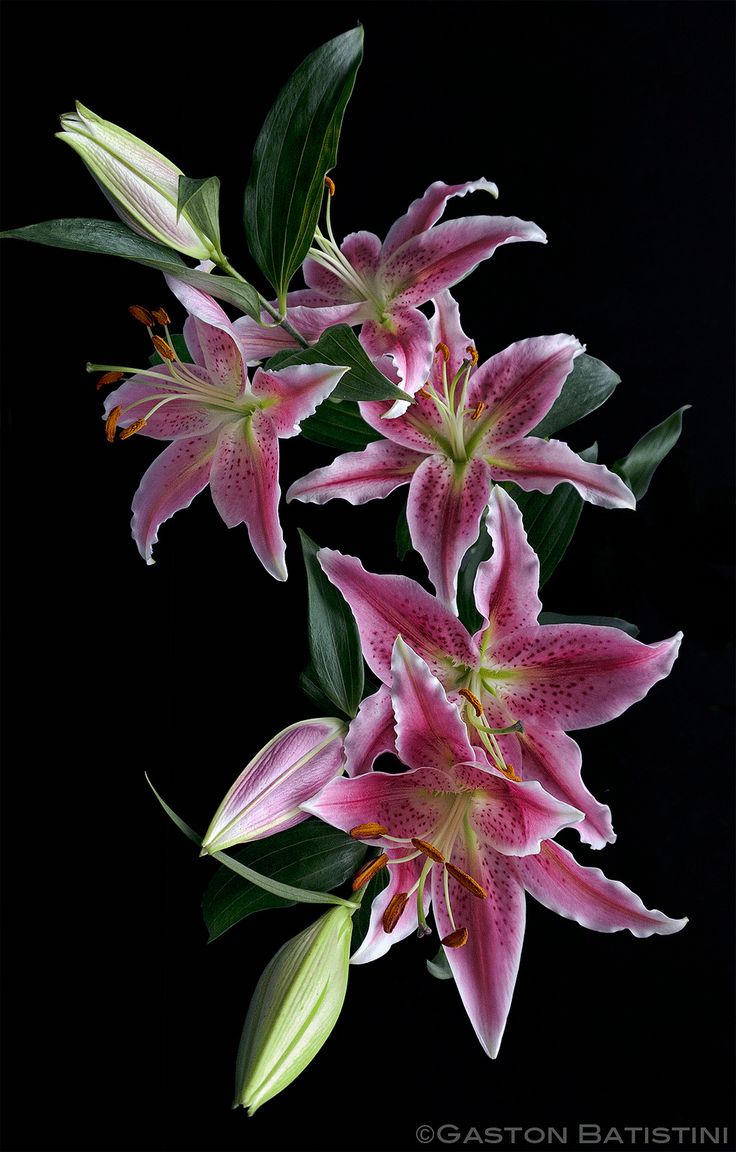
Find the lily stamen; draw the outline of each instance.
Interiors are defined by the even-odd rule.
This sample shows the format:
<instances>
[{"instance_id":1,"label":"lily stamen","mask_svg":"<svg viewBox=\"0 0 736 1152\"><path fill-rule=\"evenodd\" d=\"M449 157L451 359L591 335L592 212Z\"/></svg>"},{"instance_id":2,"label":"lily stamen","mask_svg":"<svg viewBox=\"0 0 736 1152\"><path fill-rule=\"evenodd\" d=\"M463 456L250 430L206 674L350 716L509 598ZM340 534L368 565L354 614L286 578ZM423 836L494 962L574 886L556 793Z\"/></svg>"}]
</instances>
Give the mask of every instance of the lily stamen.
<instances>
[{"instance_id":1,"label":"lily stamen","mask_svg":"<svg viewBox=\"0 0 736 1152\"><path fill-rule=\"evenodd\" d=\"M395 894L391 899L384 912L382 922L384 931L389 934L394 930L400 919L403 913L409 898L409 893L404 892Z\"/></svg>"},{"instance_id":2,"label":"lily stamen","mask_svg":"<svg viewBox=\"0 0 736 1152\"><path fill-rule=\"evenodd\" d=\"M479 401L476 406L472 413L471 418L474 421L478 419L487 406L483 401Z\"/></svg>"},{"instance_id":3,"label":"lily stamen","mask_svg":"<svg viewBox=\"0 0 736 1152\"><path fill-rule=\"evenodd\" d=\"M486 899L488 894L484 888L471 876L463 870L451 863L447 862L445 866L446 871L464 888L473 895L482 899Z\"/></svg>"},{"instance_id":4,"label":"lily stamen","mask_svg":"<svg viewBox=\"0 0 736 1152\"><path fill-rule=\"evenodd\" d=\"M326 175L324 179L325 186L327 187L328 191L330 197L334 196L335 192L335 183L330 177Z\"/></svg>"},{"instance_id":5,"label":"lily stamen","mask_svg":"<svg viewBox=\"0 0 736 1152\"><path fill-rule=\"evenodd\" d=\"M152 315L156 322L161 326L165 328L171 323L170 317L163 307L159 307L153 310Z\"/></svg>"},{"instance_id":6,"label":"lily stamen","mask_svg":"<svg viewBox=\"0 0 736 1152\"><path fill-rule=\"evenodd\" d=\"M411 838L411 844L431 860L440 864L445 864L445 858L440 851L428 842L418 838Z\"/></svg>"},{"instance_id":7,"label":"lily stamen","mask_svg":"<svg viewBox=\"0 0 736 1152\"><path fill-rule=\"evenodd\" d=\"M365 823L354 827L350 830L349 834L352 838L360 840L381 838L386 835L388 829L384 826L376 823Z\"/></svg>"},{"instance_id":8,"label":"lily stamen","mask_svg":"<svg viewBox=\"0 0 736 1152\"><path fill-rule=\"evenodd\" d=\"M119 435L120 440L126 440L145 427L147 423L146 419L140 418L126 428L122 430Z\"/></svg>"},{"instance_id":9,"label":"lily stamen","mask_svg":"<svg viewBox=\"0 0 736 1152\"><path fill-rule=\"evenodd\" d=\"M122 412L122 408L118 405L110 411L105 422L105 431L106 437L109 443L113 443L115 439L115 432L118 421Z\"/></svg>"},{"instance_id":10,"label":"lily stamen","mask_svg":"<svg viewBox=\"0 0 736 1152\"><path fill-rule=\"evenodd\" d=\"M150 331L154 325L154 317L150 310L140 305L130 305L128 309L129 314L137 321L145 326Z\"/></svg>"},{"instance_id":11,"label":"lily stamen","mask_svg":"<svg viewBox=\"0 0 736 1152\"><path fill-rule=\"evenodd\" d=\"M463 696L472 706L477 716L479 717L483 716L483 709L480 701L477 696L468 689L462 687L459 691L459 695Z\"/></svg>"},{"instance_id":12,"label":"lily stamen","mask_svg":"<svg viewBox=\"0 0 736 1152\"><path fill-rule=\"evenodd\" d=\"M462 947L467 943L469 935L469 930L465 927L455 930L440 940L443 947L458 948Z\"/></svg>"},{"instance_id":13,"label":"lily stamen","mask_svg":"<svg viewBox=\"0 0 736 1152\"><path fill-rule=\"evenodd\" d=\"M164 359L170 361L177 359L176 354L172 347L165 339L154 333L151 338L154 347L157 353Z\"/></svg>"},{"instance_id":14,"label":"lily stamen","mask_svg":"<svg viewBox=\"0 0 736 1152\"><path fill-rule=\"evenodd\" d=\"M96 390L99 390L107 386L117 382L123 378L123 373L118 371L111 371L103 374L96 383Z\"/></svg>"},{"instance_id":15,"label":"lily stamen","mask_svg":"<svg viewBox=\"0 0 736 1152\"><path fill-rule=\"evenodd\" d=\"M351 885L352 891L357 891L369 883L371 879L389 863L389 859L387 854L383 853L360 868L353 878Z\"/></svg>"},{"instance_id":16,"label":"lily stamen","mask_svg":"<svg viewBox=\"0 0 736 1152\"><path fill-rule=\"evenodd\" d=\"M450 356L450 349L445 343L441 342L436 345L435 350L435 354L441 354L446 365L449 362Z\"/></svg>"}]
</instances>

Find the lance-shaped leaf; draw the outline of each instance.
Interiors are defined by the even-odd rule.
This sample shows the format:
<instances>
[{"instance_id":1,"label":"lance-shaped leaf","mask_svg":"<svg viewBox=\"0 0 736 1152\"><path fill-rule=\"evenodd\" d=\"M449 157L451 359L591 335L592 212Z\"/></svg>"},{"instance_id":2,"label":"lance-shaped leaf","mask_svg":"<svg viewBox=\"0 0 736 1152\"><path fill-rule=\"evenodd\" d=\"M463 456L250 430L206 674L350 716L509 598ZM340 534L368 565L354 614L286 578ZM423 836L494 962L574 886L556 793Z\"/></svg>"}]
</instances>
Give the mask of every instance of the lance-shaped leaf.
<instances>
[{"instance_id":1,"label":"lance-shaped leaf","mask_svg":"<svg viewBox=\"0 0 736 1152\"><path fill-rule=\"evenodd\" d=\"M343 738L347 727L334 717L301 721L286 728L271 740L250 762L231 787L217 811L202 842L202 852L216 853L234 845L264 838L302 822L307 818L300 805L313 798L329 780L341 773L343 765Z\"/></svg>"},{"instance_id":2,"label":"lance-shaped leaf","mask_svg":"<svg viewBox=\"0 0 736 1152\"><path fill-rule=\"evenodd\" d=\"M71 250L117 256L163 272L200 289L235 306L255 319L260 318L260 304L258 294L250 284L227 277L209 274L189 267L177 253L153 241L138 235L119 222L87 218L68 218L51 220L1 233L0 237L18 239Z\"/></svg>"},{"instance_id":3,"label":"lance-shaped leaf","mask_svg":"<svg viewBox=\"0 0 736 1152\"><path fill-rule=\"evenodd\" d=\"M220 180L216 177L196 179L183 175L179 177L178 186L177 218L184 210L193 224L210 238L220 257L222 257L219 218Z\"/></svg>"},{"instance_id":4,"label":"lance-shaped leaf","mask_svg":"<svg viewBox=\"0 0 736 1152\"><path fill-rule=\"evenodd\" d=\"M621 381L619 376L603 362L586 354L582 354L575 359L571 373L567 378L560 394L546 415L533 430L531 434L540 437L550 437L560 430L574 423L598 408L608 399Z\"/></svg>"},{"instance_id":5,"label":"lance-shaped leaf","mask_svg":"<svg viewBox=\"0 0 736 1152\"><path fill-rule=\"evenodd\" d=\"M335 166L342 119L362 57L363 31L359 26L327 42L303 61L281 91L269 112L256 142L251 171L245 194L244 215L247 238L253 258L275 288L282 313L286 308L286 292L290 279L303 262L314 236L324 193L324 177Z\"/></svg>"},{"instance_id":6,"label":"lance-shaped leaf","mask_svg":"<svg viewBox=\"0 0 736 1152\"><path fill-rule=\"evenodd\" d=\"M312 669L318 685L325 694L342 712L351 717L356 715L363 694L364 670L360 639L353 613L340 593L325 575L316 557L318 546L300 529L300 533L308 582L309 606L309 641Z\"/></svg>"},{"instance_id":7,"label":"lance-shaped leaf","mask_svg":"<svg viewBox=\"0 0 736 1152\"><path fill-rule=\"evenodd\" d=\"M314 442L337 449L360 450L372 442L381 438L380 434L372 429L362 418L356 403L351 401L336 401L330 396L319 407L314 415L301 422L301 434Z\"/></svg>"},{"instance_id":8,"label":"lance-shaped leaf","mask_svg":"<svg viewBox=\"0 0 736 1152\"><path fill-rule=\"evenodd\" d=\"M323 364L346 367L350 370L344 375L332 394L332 398L343 401L378 400L398 400L405 404L410 402L407 394L395 386L375 367L362 347L356 335L348 325L340 324L330 328L322 334L317 343L306 349L293 351L282 350L269 360L266 366L267 370L281 369L288 366L302 364Z\"/></svg>"},{"instance_id":9,"label":"lance-shaped leaf","mask_svg":"<svg viewBox=\"0 0 736 1152\"><path fill-rule=\"evenodd\" d=\"M655 471L659 465L679 439L682 428L683 413L692 406L684 405L665 420L645 434L625 457L615 462L612 468L630 488L638 500L646 494Z\"/></svg>"},{"instance_id":10,"label":"lance-shaped leaf","mask_svg":"<svg viewBox=\"0 0 736 1152\"><path fill-rule=\"evenodd\" d=\"M307 889L330 891L341 885L355 873L365 856L365 846L344 833L311 818L304 823L263 840L240 848L232 856L237 862L284 884ZM212 878L203 896L202 911L211 941L245 918L261 910L293 906L297 902L279 897L250 882L227 867L221 866Z\"/></svg>"},{"instance_id":11,"label":"lance-shaped leaf","mask_svg":"<svg viewBox=\"0 0 736 1152\"><path fill-rule=\"evenodd\" d=\"M445 950L441 947L437 954L431 959L427 959L426 964L428 973L440 981L453 980L453 974L449 964Z\"/></svg>"},{"instance_id":12,"label":"lance-shaped leaf","mask_svg":"<svg viewBox=\"0 0 736 1152\"><path fill-rule=\"evenodd\" d=\"M611 617L592 615L569 615L550 612L541 612L538 618L538 622L543 625L548 624L580 624L591 626L614 627L635 638L639 633L639 628L618 617Z\"/></svg>"}]
</instances>

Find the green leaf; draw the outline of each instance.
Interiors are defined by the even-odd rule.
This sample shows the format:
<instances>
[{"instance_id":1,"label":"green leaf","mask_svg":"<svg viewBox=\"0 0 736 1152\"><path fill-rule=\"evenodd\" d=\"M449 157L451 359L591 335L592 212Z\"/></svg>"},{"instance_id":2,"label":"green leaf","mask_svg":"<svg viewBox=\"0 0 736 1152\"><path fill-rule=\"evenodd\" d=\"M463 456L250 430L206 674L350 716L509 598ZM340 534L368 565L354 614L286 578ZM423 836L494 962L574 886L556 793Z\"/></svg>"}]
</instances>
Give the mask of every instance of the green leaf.
<instances>
[{"instance_id":1,"label":"green leaf","mask_svg":"<svg viewBox=\"0 0 736 1152\"><path fill-rule=\"evenodd\" d=\"M370 443L381 438L380 434L372 429L362 418L356 403L349 401L337 401L330 396L320 404L314 415L301 422L301 434L314 442L338 449L351 451L363 449Z\"/></svg>"},{"instance_id":2,"label":"green leaf","mask_svg":"<svg viewBox=\"0 0 736 1152\"><path fill-rule=\"evenodd\" d=\"M540 589L548 581L570 544L582 511L583 500L569 483L559 485L550 495L523 491L513 484L504 485L521 510L525 527L530 545L538 555L540 564ZM582 459L592 463L597 460L597 443L579 454Z\"/></svg>"},{"instance_id":3,"label":"green leaf","mask_svg":"<svg viewBox=\"0 0 736 1152\"><path fill-rule=\"evenodd\" d=\"M219 218L220 180L216 177L197 179L181 175L178 182L177 220L184 210L194 227L211 241L221 256L221 248Z\"/></svg>"},{"instance_id":4,"label":"green leaf","mask_svg":"<svg viewBox=\"0 0 736 1152\"><path fill-rule=\"evenodd\" d=\"M461 563L458 576L458 591L457 595L458 615L462 622L472 634L481 626L481 617L476 608L473 590L476 574L480 563L490 558L493 549L490 537L486 528L487 506L481 518L481 525L478 538L466 553Z\"/></svg>"},{"instance_id":5,"label":"green leaf","mask_svg":"<svg viewBox=\"0 0 736 1152\"><path fill-rule=\"evenodd\" d=\"M355 717L361 701L364 682L364 669L358 629L352 612L342 596L325 575L316 557L318 546L299 528L308 583L309 605L309 645L313 671L318 685L330 701L349 717Z\"/></svg>"},{"instance_id":6,"label":"green leaf","mask_svg":"<svg viewBox=\"0 0 736 1152\"><path fill-rule=\"evenodd\" d=\"M331 894L290 885L270 878L250 868L228 854L223 852L216 852L210 854L213 859L218 861L239 875L272 895L299 903L339 905L352 909L357 908L357 904Z\"/></svg>"},{"instance_id":7,"label":"green leaf","mask_svg":"<svg viewBox=\"0 0 736 1152\"><path fill-rule=\"evenodd\" d=\"M313 819L268 838L243 846L232 855L234 861L278 882L302 889L317 889L326 892L344 883L359 867L365 854L365 846L342 832ZM220 866L204 892L202 907L211 942L235 924L258 911L293 906L297 901L267 892L225 866Z\"/></svg>"},{"instance_id":8,"label":"green leaf","mask_svg":"<svg viewBox=\"0 0 736 1152\"><path fill-rule=\"evenodd\" d=\"M566 381L560 394L550 410L540 423L533 430L531 435L548 438L558 431L574 423L601 406L610 396L621 381L619 376L603 362L586 354L582 354L575 359L572 370Z\"/></svg>"},{"instance_id":9,"label":"green leaf","mask_svg":"<svg viewBox=\"0 0 736 1152\"><path fill-rule=\"evenodd\" d=\"M413 547L408 523L407 512L407 507L405 503L400 512L397 521L395 531L395 541L397 558L403 562L406 556Z\"/></svg>"},{"instance_id":10,"label":"green leaf","mask_svg":"<svg viewBox=\"0 0 736 1152\"><path fill-rule=\"evenodd\" d=\"M427 971L438 980L450 980L454 978L446 956L444 948L441 947L437 954L433 958L426 961Z\"/></svg>"},{"instance_id":11,"label":"green leaf","mask_svg":"<svg viewBox=\"0 0 736 1152\"><path fill-rule=\"evenodd\" d=\"M565 624L570 623L597 626L613 627L623 631L634 638L639 634L639 628L620 618L615 617L593 616L583 615L579 616L560 614L546 611L539 614L539 624Z\"/></svg>"},{"instance_id":12,"label":"green leaf","mask_svg":"<svg viewBox=\"0 0 736 1152\"><path fill-rule=\"evenodd\" d=\"M71 250L117 256L171 275L235 306L255 319L260 320L260 306L258 294L251 285L232 278L198 271L189 267L177 253L149 239L137 235L120 222L85 218L52 220L0 233L0 237L18 239Z\"/></svg>"},{"instance_id":13,"label":"green leaf","mask_svg":"<svg viewBox=\"0 0 736 1152\"><path fill-rule=\"evenodd\" d=\"M363 51L363 30L359 26L327 42L305 59L284 86L269 112L256 142L251 171L245 194L244 217L249 246L255 262L274 286L283 312L289 281L304 260L314 236L324 195L324 176L334 167L344 111L351 94Z\"/></svg>"},{"instance_id":14,"label":"green leaf","mask_svg":"<svg viewBox=\"0 0 736 1152\"><path fill-rule=\"evenodd\" d=\"M366 937L370 923L371 907L374 900L388 885L390 877L388 868L382 868L365 887L360 907L354 914L352 919L353 927L351 946L351 953L355 953Z\"/></svg>"},{"instance_id":15,"label":"green leaf","mask_svg":"<svg viewBox=\"0 0 736 1152\"><path fill-rule=\"evenodd\" d=\"M684 405L665 420L645 434L635 445L627 456L613 463L612 470L620 476L639 500L646 494L656 469L678 441L682 428L683 413L692 405Z\"/></svg>"},{"instance_id":16,"label":"green leaf","mask_svg":"<svg viewBox=\"0 0 736 1152\"><path fill-rule=\"evenodd\" d=\"M313 665L310 663L302 672L299 677L299 687L317 706L321 710L327 715L334 710L335 704L325 694L320 687Z\"/></svg>"},{"instance_id":17,"label":"green leaf","mask_svg":"<svg viewBox=\"0 0 736 1152\"><path fill-rule=\"evenodd\" d=\"M185 836L198 846L201 846L202 841L202 837L186 824L162 798L153 785L147 773L143 773L149 786L163 809L174 823Z\"/></svg>"},{"instance_id":18,"label":"green leaf","mask_svg":"<svg viewBox=\"0 0 736 1152\"><path fill-rule=\"evenodd\" d=\"M349 325L341 324L327 329L316 343L307 349L290 351L282 350L268 361L266 369L274 370L297 364L324 364L347 367L349 371L342 378L332 393L330 398L345 401L411 400L408 395L389 381L372 363Z\"/></svg>"}]
</instances>

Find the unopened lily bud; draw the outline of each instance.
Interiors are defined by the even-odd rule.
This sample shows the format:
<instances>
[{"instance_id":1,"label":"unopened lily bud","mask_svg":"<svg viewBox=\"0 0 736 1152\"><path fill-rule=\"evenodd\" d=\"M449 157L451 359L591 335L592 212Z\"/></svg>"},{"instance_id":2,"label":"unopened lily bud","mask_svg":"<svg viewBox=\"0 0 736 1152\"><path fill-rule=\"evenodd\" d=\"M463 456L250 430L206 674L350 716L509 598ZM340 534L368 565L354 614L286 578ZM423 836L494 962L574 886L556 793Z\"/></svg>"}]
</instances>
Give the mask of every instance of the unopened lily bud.
<instances>
[{"instance_id":1,"label":"unopened lily bud","mask_svg":"<svg viewBox=\"0 0 736 1152\"><path fill-rule=\"evenodd\" d=\"M328 1038L340 1014L346 993L351 937L351 915L349 909L337 905L281 948L267 966L258 983L247 1014L237 1059L235 1108L239 1105L248 1108L249 1116L289 1085L308 1065Z\"/></svg>"},{"instance_id":2,"label":"unopened lily bud","mask_svg":"<svg viewBox=\"0 0 736 1152\"><path fill-rule=\"evenodd\" d=\"M139 139L118 126L102 119L77 102L75 112L61 116L62 131L56 135L68 143L81 157L120 217L133 231L198 260L210 259L217 255L217 244L194 226L185 209L177 217L178 185L181 170L164 156Z\"/></svg>"},{"instance_id":3,"label":"unopened lily bud","mask_svg":"<svg viewBox=\"0 0 736 1152\"><path fill-rule=\"evenodd\" d=\"M299 807L315 797L327 783L343 771L343 740L347 727L337 718L322 718L298 722L283 730L260 751L241 773L220 805L202 842L202 854L220 852L233 845L260 839L291 827L308 818L308 814Z\"/></svg>"}]
</instances>

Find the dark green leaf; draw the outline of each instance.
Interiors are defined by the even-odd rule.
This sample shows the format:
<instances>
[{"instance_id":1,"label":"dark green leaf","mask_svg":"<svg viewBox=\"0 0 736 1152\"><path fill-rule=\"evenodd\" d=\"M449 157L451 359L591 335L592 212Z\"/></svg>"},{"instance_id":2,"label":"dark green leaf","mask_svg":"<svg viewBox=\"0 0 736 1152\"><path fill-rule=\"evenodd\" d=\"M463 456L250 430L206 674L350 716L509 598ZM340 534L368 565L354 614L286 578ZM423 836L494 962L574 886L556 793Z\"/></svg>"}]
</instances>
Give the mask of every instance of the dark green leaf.
<instances>
[{"instance_id":1,"label":"dark green leaf","mask_svg":"<svg viewBox=\"0 0 736 1152\"><path fill-rule=\"evenodd\" d=\"M437 954L433 958L426 961L427 970L431 975L440 980L450 980L454 978L446 956L444 948L441 947Z\"/></svg>"},{"instance_id":2,"label":"dark green leaf","mask_svg":"<svg viewBox=\"0 0 736 1152\"><path fill-rule=\"evenodd\" d=\"M219 217L220 182L217 177L195 179L183 175L179 177L178 192L177 218L184 211L194 227L210 240L221 256Z\"/></svg>"},{"instance_id":3,"label":"dark green leaf","mask_svg":"<svg viewBox=\"0 0 736 1152\"><path fill-rule=\"evenodd\" d=\"M481 617L475 606L473 588L478 566L492 555L492 546L490 537L486 528L487 507L481 518L481 527L477 540L466 553L461 564L458 577L458 588L457 601L459 618L472 634L480 627Z\"/></svg>"},{"instance_id":4,"label":"dark green leaf","mask_svg":"<svg viewBox=\"0 0 736 1152\"><path fill-rule=\"evenodd\" d=\"M171 275L235 306L255 319L260 319L260 306L258 294L251 285L229 277L214 275L190 268L177 253L149 239L137 235L120 222L85 218L52 220L2 233L2 237L19 239L71 250L117 256Z\"/></svg>"},{"instance_id":5,"label":"dark green leaf","mask_svg":"<svg viewBox=\"0 0 736 1152\"><path fill-rule=\"evenodd\" d=\"M306 349L292 351L282 350L268 361L267 368L273 370L296 364L325 364L349 368L332 393L330 398L350 401L409 400L408 395L393 384L375 368L360 344L357 337L348 325L341 324L327 329L317 343Z\"/></svg>"},{"instance_id":6,"label":"dark green leaf","mask_svg":"<svg viewBox=\"0 0 736 1152\"><path fill-rule=\"evenodd\" d=\"M564 555L573 537L583 506L583 500L569 483L559 485L550 495L523 491L515 485L504 485L520 508L530 545L538 555L540 563L540 588L546 583ZM582 459L591 462L597 461L597 443L579 454Z\"/></svg>"},{"instance_id":7,"label":"dark green leaf","mask_svg":"<svg viewBox=\"0 0 736 1152\"><path fill-rule=\"evenodd\" d=\"M620 377L603 362L586 354L582 354L575 359L572 371L568 377L559 396L548 413L530 434L541 437L549 437L558 431L569 426L599 407L608 399L620 382Z\"/></svg>"},{"instance_id":8,"label":"dark green leaf","mask_svg":"<svg viewBox=\"0 0 736 1152\"><path fill-rule=\"evenodd\" d=\"M612 468L625 482L638 500L646 494L653 476L658 466L675 445L681 434L683 413L692 406L684 405L665 420L645 434L625 457L615 462Z\"/></svg>"},{"instance_id":9,"label":"dark green leaf","mask_svg":"<svg viewBox=\"0 0 736 1152\"><path fill-rule=\"evenodd\" d=\"M353 928L351 946L351 953L355 953L366 937L370 922L371 907L374 900L385 888L389 882L389 868L384 868L374 876L365 888L360 908L354 914L352 920Z\"/></svg>"},{"instance_id":10,"label":"dark green leaf","mask_svg":"<svg viewBox=\"0 0 736 1152\"><path fill-rule=\"evenodd\" d=\"M171 342L180 362L192 363L192 359L184 339L183 334L173 333L171 336ZM149 364L152 366L164 363L164 359L155 351L149 358Z\"/></svg>"},{"instance_id":11,"label":"dark green leaf","mask_svg":"<svg viewBox=\"0 0 736 1152\"><path fill-rule=\"evenodd\" d=\"M335 707L334 703L327 697L320 687L312 664L310 663L299 676L299 687L317 706L325 715L329 715L334 711Z\"/></svg>"},{"instance_id":12,"label":"dark green leaf","mask_svg":"<svg viewBox=\"0 0 736 1152\"><path fill-rule=\"evenodd\" d=\"M331 702L350 718L355 716L361 701L364 682L364 669L359 634L353 613L340 593L324 574L316 557L318 546L300 529L300 533L308 582L309 604L309 644L313 671L317 684Z\"/></svg>"},{"instance_id":13,"label":"dark green leaf","mask_svg":"<svg viewBox=\"0 0 736 1152\"><path fill-rule=\"evenodd\" d=\"M576 616L547 612L541 612L538 619L540 624L565 624L570 623L597 626L613 627L623 631L632 637L636 637L639 633L638 627L619 618L599 616Z\"/></svg>"},{"instance_id":14,"label":"dark green leaf","mask_svg":"<svg viewBox=\"0 0 736 1152\"><path fill-rule=\"evenodd\" d=\"M342 119L362 57L363 31L359 26L327 42L303 61L281 91L269 112L256 142L251 171L245 194L244 217L249 246L255 261L274 286L283 312L288 282L304 260L315 233L324 194L324 176L335 166Z\"/></svg>"},{"instance_id":15,"label":"dark green leaf","mask_svg":"<svg viewBox=\"0 0 736 1152\"><path fill-rule=\"evenodd\" d=\"M395 530L395 535L396 553L399 561L403 561L408 553L413 548L408 522L406 505L404 505L401 510L398 517Z\"/></svg>"},{"instance_id":16,"label":"dark green leaf","mask_svg":"<svg viewBox=\"0 0 736 1152\"><path fill-rule=\"evenodd\" d=\"M363 449L370 443L381 438L379 433L373 430L362 418L355 402L334 400L329 396L318 408L314 415L301 422L302 435L317 443L342 450L351 451Z\"/></svg>"},{"instance_id":17,"label":"dark green leaf","mask_svg":"<svg viewBox=\"0 0 736 1152\"><path fill-rule=\"evenodd\" d=\"M365 854L365 845L315 819L311 819L297 826L263 840L243 846L231 854L236 861L274 880L299 888L329 891L344 883L359 867ZM202 908L211 941L240 921L260 909L291 907L295 902L275 896L243 879L221 864L204 893Z\"/></svg>"}]
</instances>

